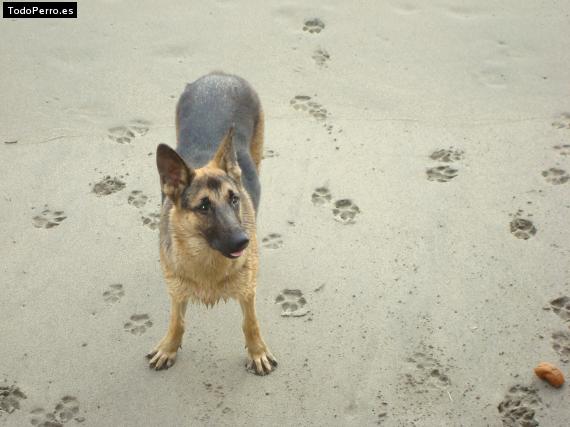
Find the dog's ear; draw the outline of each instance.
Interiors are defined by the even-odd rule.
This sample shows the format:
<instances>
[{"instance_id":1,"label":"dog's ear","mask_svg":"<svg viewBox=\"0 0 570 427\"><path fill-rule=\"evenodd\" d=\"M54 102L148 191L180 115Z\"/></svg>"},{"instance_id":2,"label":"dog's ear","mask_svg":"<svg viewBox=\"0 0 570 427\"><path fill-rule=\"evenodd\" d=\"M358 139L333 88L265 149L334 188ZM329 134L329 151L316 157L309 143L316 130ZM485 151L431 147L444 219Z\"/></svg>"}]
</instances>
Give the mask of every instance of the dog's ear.
<instances>
[{"instance_id":1,"label":"dog's ear","mask_svg":"<svg viewBox=\"0 0 570 427\"><path fill-rule=\"evenodd\" d=\"M225 171L232 178L239 182L241 175L241 170L238 163L235 148L233 143L234 127L232 126L224 137L211 163L213 167L216 167Z\"/></svg>"},{"instance_id":2,"label":"dog's ear","mask_svg":"<svg viewBox=\"0 0 570 427\"><path fill-rule=\"evenodd\" d=\"M156 158L157 166L160 177L161 187L162 192L173 201L176 202L186 187L190 184L195 172L187 166L183 159L171 148L164 144L160 144L157 149Z\"/></svg>"}]
</instances>

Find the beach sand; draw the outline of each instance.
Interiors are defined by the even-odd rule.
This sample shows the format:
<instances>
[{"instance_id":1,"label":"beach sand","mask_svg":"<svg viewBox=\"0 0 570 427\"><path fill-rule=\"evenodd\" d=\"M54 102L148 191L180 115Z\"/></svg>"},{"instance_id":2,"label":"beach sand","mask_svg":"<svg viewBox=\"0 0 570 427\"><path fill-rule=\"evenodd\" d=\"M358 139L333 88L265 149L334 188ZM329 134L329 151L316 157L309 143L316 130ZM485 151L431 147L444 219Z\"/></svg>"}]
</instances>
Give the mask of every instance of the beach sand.
<instances>
[{"instance_id":1,"label":"beach sand","mask_svg":"<svg viewBox=\"0 0 570 427\"><path fill-rule=\"evenodd\" d=\"M165 2L79 1L79 19L5 19L1 20L0 69L0 205L2 277L0 352L0 425L169 426L193 425L316 426L376 425L393 426L564 426L570 422L569 386L556 390L534 376L533 369L540 361L552 362L570 376L570 228L570 47L569 4L562 2L411 0L344 2L260 1ZM233 301L212 308L189 306L184 344L172 369L155 373L143 357L165 333L170 304L158 262L159 185L154 155L158 143L175 144L174 107L185 84L215 69L242 75L258 90L266 114L265 159L262 164L262 198L258 221L261 257L256 303L262 331L280 366L267 378L246 372L239 305Z\"/></svg>"}]
</instances>

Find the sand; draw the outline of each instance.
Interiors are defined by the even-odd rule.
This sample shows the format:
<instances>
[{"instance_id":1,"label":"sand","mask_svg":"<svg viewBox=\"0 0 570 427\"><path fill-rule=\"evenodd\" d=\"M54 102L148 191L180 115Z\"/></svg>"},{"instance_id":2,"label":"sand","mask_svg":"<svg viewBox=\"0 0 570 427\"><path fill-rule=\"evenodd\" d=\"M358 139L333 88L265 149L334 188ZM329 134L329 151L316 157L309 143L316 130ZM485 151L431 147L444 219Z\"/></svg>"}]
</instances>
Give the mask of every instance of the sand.
<instances>
[{"instance_id":1,"label":"sand","mask_svg":"<svg viewBox=\"0 0 570 427\"><path fill-rule=\"evenodd\" d=\"M269 1L158 2L80 1L78 20L1 20L0 203L2 278L0 352L0 425L19 426L52 422L73 426L279 425L492 426L527 425L564 426L570 417L569 386L555 389L535 378L532 370L541 360L553 363L570 376L569 228L570 196L570 7L567 3L473 0L325 2ZM154 154L158 143L174 144L174 107L185 84L217 68L243 76L257 89L266 112L266 157L262 165L262 200L258 219L261 253L257 307L264 337L281 364L268 378L246 373L240 310L235 301L212 308L189 307L184 345L172 370L151 372L144 357L166 330L169 302L158 264L157 214L160 197Z\"/></svg>"}]
</instances>

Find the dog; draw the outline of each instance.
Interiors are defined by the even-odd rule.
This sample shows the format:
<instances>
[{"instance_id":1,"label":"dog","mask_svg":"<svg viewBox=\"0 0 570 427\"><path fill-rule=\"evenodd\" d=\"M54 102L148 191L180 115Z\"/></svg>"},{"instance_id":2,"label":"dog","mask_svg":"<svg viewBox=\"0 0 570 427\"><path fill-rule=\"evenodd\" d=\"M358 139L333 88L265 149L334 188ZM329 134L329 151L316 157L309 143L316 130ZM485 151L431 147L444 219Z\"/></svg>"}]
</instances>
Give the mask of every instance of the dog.
<instances>
[{"instance_id":1,"label":"dog","mask_svg":"<svg viewBox=\"0 0 570 427\"><path fill-rule=\"evenodd\" d=\"M259 174L263 151L264 116L258 96L252 87L241 77L214 71L187 85L177 104L176 111L177 146L175 150L164 144L157 146L156 159L162 194L162 208L159 226L160 236L160 261L171 302L170 320L167 333L147 356L151 368L158 370L171 368L183 338L185 313L189 300L213 306L220 300L234 299L239 302L243 315L242 327L249 358L247 368L260 376L271 373L278 364L262 337L255 309L256 281L259 260L256 233L256 219L260 198Z\"/></svg>"}]
</instances>

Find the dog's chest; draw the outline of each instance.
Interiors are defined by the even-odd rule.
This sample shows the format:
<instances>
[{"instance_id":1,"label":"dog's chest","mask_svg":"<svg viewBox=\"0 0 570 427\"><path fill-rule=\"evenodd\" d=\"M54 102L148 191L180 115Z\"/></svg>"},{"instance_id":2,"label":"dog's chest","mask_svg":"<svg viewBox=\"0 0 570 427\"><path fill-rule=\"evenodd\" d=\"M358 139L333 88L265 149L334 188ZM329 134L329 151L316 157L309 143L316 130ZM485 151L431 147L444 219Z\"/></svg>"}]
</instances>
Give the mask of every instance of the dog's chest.
<instances>
[{"instance_id":1,"label":"dog's chest","mask_svg":"<svg viewBox=\"0 0 570 427\"><path fill-rule=\"evenodd\" d=\"M221 282L217 283L206 282L186 281L186 285L189 298L194 302L199 302L209 306L214 305L221 300L227 301L227 299L236 297L236 284L229 281L222 280Z\"/></svg>"},{"instance_id":2,"label":"dog's chest","mask_svg":"<svg viewBox=\"0 0 570 427\"><path fill-rule=\"evenodd\" d=\"M179 280L175 282L174 286L170 286L170 292L185 296L194 302L199 302L210 306L215 304L221 300L233 299L238 298L239 295L247 285L248 279L246 270L242 268L238 271L225 273L213 276L210 274L200 274L201 272L196 269L178 271Z\"/></svg>"},{"instance_id":3,"label":"dog's chest","mask_svg":"<svg viewBox=\"0 0 570 427\"><path fill-rule=\"evenodd\" d=\"M161 263L167 280L169 291L174 297L187 298L194 302L200 302L211 306L222 300L226 300L230 298L236 299L247 290L252 280L252 269L249 257L237 260L228 260L219 256L212 256L213 251L203 251L199 254L190 254L184 251L185 246L180 244L174 244L171 252L161 249Z\"/></svg>"}]
</instances>

